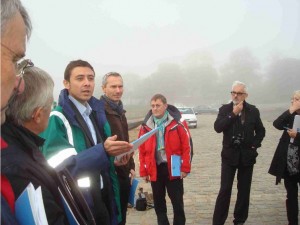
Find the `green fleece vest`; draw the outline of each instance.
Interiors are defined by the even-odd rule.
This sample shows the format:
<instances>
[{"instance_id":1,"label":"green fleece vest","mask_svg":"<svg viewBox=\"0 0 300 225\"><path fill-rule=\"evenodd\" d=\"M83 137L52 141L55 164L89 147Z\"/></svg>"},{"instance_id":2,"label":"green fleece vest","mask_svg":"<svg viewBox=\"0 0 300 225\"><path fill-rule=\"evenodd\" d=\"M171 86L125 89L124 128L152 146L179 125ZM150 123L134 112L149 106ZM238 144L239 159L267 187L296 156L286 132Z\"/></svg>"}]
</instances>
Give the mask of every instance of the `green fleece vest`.
<instances>
[{"instance_id":1,"label":"green fleece vest","mask_svg":"<svg viewBox=\"0 0 300 225\"><path fill-rule=\"evenodd\" d=\"M64 122L57 116L50 116L48 127L55 126L62 126L66 128L64 131L56 130L56 132L51 132L51 129L47 129L39 135L42 137L46 137L49 139L55 140L55 147L53 144L50 146L44 146L42 151L44 155L47 159L56 153L60 151L60 149L69 148L75 148L77 153L83 151L87 148L86 146L84 134L80 128L76 126L71 126L72 139L73 143L66 142L65 138L69 134L68 130L65 126ZM120 200L120 187L117 175L115 170L114 161L115 157L109 156L110 166L110 174L113 190L113 192L117 207L118 211L118 216L117 214L118 223L122 221L121 207ZM107 138L111 136L111 129L107 120L104 126L104 134ZM57 106L53 111L59 112L63 114L62 106ZM70 137L69 140L70 142Z\"/></svg>"}]
</instances>

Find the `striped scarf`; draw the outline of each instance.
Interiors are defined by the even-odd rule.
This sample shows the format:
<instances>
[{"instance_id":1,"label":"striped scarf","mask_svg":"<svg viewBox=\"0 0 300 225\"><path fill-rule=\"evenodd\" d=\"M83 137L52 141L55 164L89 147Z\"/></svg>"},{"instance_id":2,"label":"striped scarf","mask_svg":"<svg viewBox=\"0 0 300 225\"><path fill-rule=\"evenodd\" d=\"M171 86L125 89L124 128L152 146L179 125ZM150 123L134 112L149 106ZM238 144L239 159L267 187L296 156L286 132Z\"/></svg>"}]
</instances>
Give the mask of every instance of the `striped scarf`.
<instances>
[{"instance_id":1,"label":"striped scarf","mask_svg":"<svg viewBox=\"0 0 300 225\"><path fill-rule=\"evenodd\" d=\"M157 151L160 151L165 149L164 137L165 127L165 123L167 122L168 116L168 111L166 111L163 116L163 117L159 119L160 118L153 117L155 125L155 129L157 127L159 127L158 131L156 135L157 139Z\"/></svg>"}]
</instances>

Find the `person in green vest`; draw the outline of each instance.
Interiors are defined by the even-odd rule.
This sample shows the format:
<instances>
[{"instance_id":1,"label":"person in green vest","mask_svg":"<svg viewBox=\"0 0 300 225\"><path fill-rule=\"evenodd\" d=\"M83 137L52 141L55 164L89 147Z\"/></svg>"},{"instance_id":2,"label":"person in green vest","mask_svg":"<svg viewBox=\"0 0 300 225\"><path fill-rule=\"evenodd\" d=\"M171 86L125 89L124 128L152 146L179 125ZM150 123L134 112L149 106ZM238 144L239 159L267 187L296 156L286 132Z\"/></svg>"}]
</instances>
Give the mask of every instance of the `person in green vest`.
<instances>
[{"instance_id":1,"label":"person in green vest","mask_svg":"<svg viewBox=\"0 0 300 225\"><path fill-rule=\"evenodd\" d=\"M125 141L116 141L116 136L111 137L111 131L104 112L104 106L99 100L92 96L94 91L95 81L95 72L93 68L87 61L80 60L70 61L65 70L64 77L64 83L65 89L62 90L59 97L58 106L51 112L47 129L40 136L46 139L42 151L51 166L59 170L62 168L68 168L71 174L78 180L78 184L82 191L94 215L97 224L115 225L122 220L120 213L119 185L114 166L114 156L129 151L133 145ZM125 163L129 159L124 158L125 159L118 164Z\"/></svg>"}]
</instances>

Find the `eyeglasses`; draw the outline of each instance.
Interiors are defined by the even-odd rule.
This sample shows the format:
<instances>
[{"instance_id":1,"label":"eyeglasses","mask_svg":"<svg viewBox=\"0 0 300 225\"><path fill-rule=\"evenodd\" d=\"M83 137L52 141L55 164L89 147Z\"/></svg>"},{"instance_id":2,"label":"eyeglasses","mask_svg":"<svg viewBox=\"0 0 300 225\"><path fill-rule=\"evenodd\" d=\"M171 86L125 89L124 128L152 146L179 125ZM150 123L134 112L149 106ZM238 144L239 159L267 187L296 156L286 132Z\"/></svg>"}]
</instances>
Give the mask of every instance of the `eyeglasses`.
<instances>
[{"instance_id":1,"label":"eyeglasses","mask_svg":"<svg viewBox=\"0 0 300 225\"><path fill-rule=\"evenodd\" d=\"M243 96L242 95L247 93L237 92L231 91L231 93L230 91L231 95L235 96L235 95L239 96Z\"/></svg>"},{"instance_id":2,"label":"eyeglasses","mask_svg":"<svg viewBox=\"0 0 300 225\"><path fill-rule=\"evenodd\" d=\"M8 106L13 102L13 101L18 94L21 83L22 80L26 69L34 66L34 65L30 59L25 59L18 63L17 66L17 73L16 77L19 77L19 81L17 86L14 90L13 94L12 95L8 101L7 107Z\"/></svg>"},{"instance_id":3,"label":"eyeglasses","mask_svg":"<svg viewBox=\"0 0 300 225\"><path fill-rule=\"evenodd\" d=\"M15 76L19 77L19 81L16 89L18 91L19 88L24 75L26 69L34 66L33 62L29 59L25 59L23 60L17 64L17 75Z\"/></svg>"}]
</instances>

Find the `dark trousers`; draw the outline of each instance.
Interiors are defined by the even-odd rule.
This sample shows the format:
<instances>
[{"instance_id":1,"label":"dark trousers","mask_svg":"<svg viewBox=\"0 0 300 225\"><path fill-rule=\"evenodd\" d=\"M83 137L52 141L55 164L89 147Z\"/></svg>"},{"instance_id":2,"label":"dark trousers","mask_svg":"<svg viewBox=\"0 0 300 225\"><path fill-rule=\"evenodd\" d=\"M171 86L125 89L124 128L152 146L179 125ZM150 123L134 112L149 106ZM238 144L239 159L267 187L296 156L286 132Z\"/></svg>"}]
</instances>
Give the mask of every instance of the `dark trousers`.
<instances>
[{"instance_id":1,"label":"dark trousers","mask_svg":"<svg viewBox=\"0 0 300 225\"><path fill-rule=\"evenodd\" d=\"M128 177L123 177L119 176L118 178L120 186L120 199L121 207L122 221L118 224L121 225L125 225L126 223L126 218L128 202L130 191L130 178Z\"/></svg>"},{"instance_id":2,"label":"dark trousers","mask_svg":"<svg viewBox=\"0 0 300 225\"><path fill-rule=\"evenodd\" d=\"M289 225L298 225L298 210L299 212L298 205L298 187L300 180L300 175L296 175L294 176L286 176L284 180L284 184L287 192L286 207L287 212L287 216L289 223Z\"/></svg>"},{"instance_id":3,"label":"dark trousers","mask_svg":"<svg viewBox=\"0 0 300 225\"><path fill-rule=\"evenodd\" d=\"M219 193L216 201L214 213L213 218L213 225L223 225L227 218L229 209L233 183L235 175L236 170L238 170L237 177L237 198L234 211L234 224L241 223L245 222L248 216L249 206L250 193L252 178L253 170L253 166L237 166L239 167L232 166L222 163L221 172L221 185Z\"/></svg>"},{"instance_id":4,"label":"dark trousers","mask_svg":"<svg viewBox=\"0 0 300 225\"><path fill-rule=\"evenodd\" d=\"M155 210L157 217L158 225L169 225L169 221L167 216L166 195L166 190L171 201L173 208L173 212L174 216L173 223L175 225L184 225L186 220L185 216L184 207L183 196L184 192L183 183L183 179L169 180L169 174L168 170L167 163L163 163L157 166L157 181L151 183L153 195L154 205Z\"/></svg>"}]
</instances>

